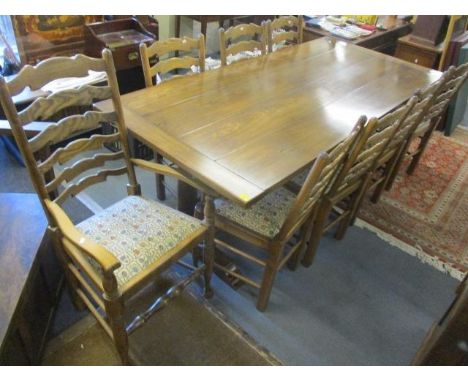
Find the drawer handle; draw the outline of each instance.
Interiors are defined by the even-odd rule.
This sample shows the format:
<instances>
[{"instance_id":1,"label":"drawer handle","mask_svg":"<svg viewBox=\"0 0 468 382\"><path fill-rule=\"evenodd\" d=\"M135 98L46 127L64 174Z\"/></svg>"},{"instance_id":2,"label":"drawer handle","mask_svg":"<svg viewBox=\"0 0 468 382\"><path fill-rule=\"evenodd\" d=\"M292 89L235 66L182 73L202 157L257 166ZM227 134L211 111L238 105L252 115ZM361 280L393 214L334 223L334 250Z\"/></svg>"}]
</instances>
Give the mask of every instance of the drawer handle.
<instances>
[{"instance_id":1,"label":"drawer handle","mask_svg":"<svg viewBox=\"0 0 468 382\"><path fill-rule=\"evenodd\" d=\"M415 65L416 64L418 63L418 59L417 57L414 61Z\"/></svg>"},{"instance_id":2,"label":"drawer handle","mask_svg":"<svg viewBox=\"0 0 468 382\"><path fill-rule=\"evenodd\" d=\"M139 53L137 52L132 52L128 54L128 60L131 61L135 60L139 58Z\"/></svg>"}]
</instances>

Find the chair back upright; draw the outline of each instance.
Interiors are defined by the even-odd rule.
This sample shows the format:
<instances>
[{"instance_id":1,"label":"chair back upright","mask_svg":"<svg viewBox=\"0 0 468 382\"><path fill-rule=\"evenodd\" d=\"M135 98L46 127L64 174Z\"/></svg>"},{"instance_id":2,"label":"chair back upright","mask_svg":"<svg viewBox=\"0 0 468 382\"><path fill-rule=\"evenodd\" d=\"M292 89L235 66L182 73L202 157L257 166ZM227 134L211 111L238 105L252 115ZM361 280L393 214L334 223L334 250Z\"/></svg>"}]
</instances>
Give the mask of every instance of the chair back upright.
<instances>
[{"instance_id":1,"label":"chair back upright","mask_svg":"<svg viewBox=\"0 0 468 382\"><path fill-rule=\"evenodd\" d=\"M268 52L270 53L274 51L274 46L280 44L284 43L291 44L298 44L302 43L303 39L303 31L304 23L303 16L302 15L298 16L281 16L269 22L267 26L268 28Z\"/></svg>"},{"instance_id":2,"label":"chair back upright","mask_svg":"<svg viewBox=\"0 0 468 382\"><path fill-rule=\"evenodd\" d=\"M387 189L390 188L404 159L407 155L412 158L406 170L408 174L412 174L423 154L433 132L438 125L447 109L450 102L454 97L468 76L468 63L455 68L451 67L435 82L424 89L417 92L424 106L422 113L416 120L402 147L393 170L387 182ZM419 138L417 148L409 150L411 142Z\"/></svg>"},{"instance_id":3,"label":"chair back upright","mask_svg":"<svg viewBox=\"0 0 468 382\"><path fill-rule=\"evenodd\" d=\"M146 87L150 87L162 81L161 75L165 74L174 70L183 69L190 70L193 66L198 67L199 72L205 72L205 39L201 33L198 39L188 37L176 38L172 38L156 41L149 46L143 43L140 44L140 53L145 81ZM153 58L156 58L156 63L151 65ZM179 55L182 52L190 54ZM171 56L171 54L176 54L176 56Z\"/></svg>"},{"instance_id":4,"label":"chair back upright","mask_svg":"<svg viewBox=\"0 0 468 382\"><path fill-rule=\"evenodd\" d=\"M450 102L468 77L468 62L458 67L451 66L444 74L440 82L440 86L436 87L435 96L431 104L420 125L429 122L432 126L432 123L438 123L438 122L447 108ZM434 86L430 86L422 92L422 98L427 97L432 91L433 93Z\"/></svg>"},{"instance_id":5,"label":"chair back upright","mask_svg":"<svg viewBox=\"0 0 468 382\"><path fill-rule=\"evenodd\" d=\"M375 118L371 118L367 123L359 140L354 146L352 151L337 175L328 193L328 198L340 200L361 187L369 179L379 162L381 156L410 113L417 101L417 97L413 96L407 103L379 119Z\"/></svg>"},{"instance_id":6,"label":"chair back upright","mask_svg":"<svg viewBox=\"0 0 468 382\"><path fill-rule=\"evenodd\" d=\"M251 52L258 50L262 55L266 55L267 33L267 23L263 23L259 25L252 23L248 24L242 24L231 27L226 30L220 28L219 33L221 66L227 66L227 56L245 52Z\"/></svg>"},{"instance_id":7,"label":"chair back upright","mask_svg":"<svg viewBox=\"0 0 468 382\"><path fill-rule=\"evenodd\" d=\"M327 153L323 153L317 158L312 167L292 206L288 215L278 235L282 239L288 238L292 234L308 219L312 217L316 211L323 195L327 193L339 171L347 159L356 143L358 142L363 132L363 128L366 121L366 117L362 116L357 122L350 134L340 143Z\"/></svg>"},{"instance_id":8,"label":"chair back upright","mask_svg":"<svg viewBox=\"0 0 468 382\"><path fill-rule=\"evenodd\" d=\"M108 176L116 176L126 174L128 178L128 194L138 194L139 190L133 166L129 160L126 126L124 122L114 64L110 50L105 49L101 58L91 58L80 54L73 57L54 57L43 61L35 66L25 65L16 77L7 82L4 77L0 77L0 100L9 122L15 139L27 166L32 182L51 224L54 224L45 205L45 200L51 200L61 205L68 197L74 196L89 186L106 180ZM44 97L39 97L23 110L19 112L12 98L27 88L37 90L54 80L72 77L86 77L90 71L106 72L108 84L104 86L83 85L77 88L61 90ZM113 110L107 112L90 110L94 102L107 99L112 100ZM51 117L61 110L76 106L88 106L87 111L81 113L81 108L73 108L75 112L56 121L50 121ZM38 123L43 125L42 131L29 139L23 127L31 123ZM101 149L105 143L119 148L114 152L106 152L90 155L89 151ZM66 168L55 176L54 166L66 164ZM124 159L124 164L118 167L107 165L111 162ZM83 176L83 173L96 168L102 169L92 175ZM51 147L64 141L68 143L52 152ZM98 132L88 137L80 137L83 133L93 131ZM101 132L103 127L110 133ZM65 188L60 187L65 181ZM76 160L77 155L82 159Z\"/></svg>"}]
</instances>

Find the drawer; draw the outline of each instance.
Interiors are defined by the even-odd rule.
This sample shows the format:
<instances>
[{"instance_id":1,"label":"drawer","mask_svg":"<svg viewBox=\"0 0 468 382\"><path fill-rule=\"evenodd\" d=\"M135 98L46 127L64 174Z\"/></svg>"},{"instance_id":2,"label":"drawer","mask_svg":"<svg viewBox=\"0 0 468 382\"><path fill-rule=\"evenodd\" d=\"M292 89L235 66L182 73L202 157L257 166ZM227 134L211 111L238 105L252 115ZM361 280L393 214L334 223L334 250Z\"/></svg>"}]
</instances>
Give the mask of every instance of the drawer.
<instances>
[{"instance_id":1,"label":"drawer","mask_svg":"<svg viewBox=\"0 0 468 382\"><path fill-rule=\"evenodd\" d=\"M307 42L310 41L323 37L324 35L317 32L317 33L311 30L307 29L303 29L303 42Z\"/></svg>"},{"instance_id":2,"label":"drawer","mask_svg":"<svg viewBox=\"0 0 468 382\"><path fill-rule=\"evenodd\" d=\"M429 68L435 68L438 62L439 56L440 56L438 52L431 51L416 47L403 44L399 42L396 50L395 57L402 59L406 61L420 65Z\"/></svg>"},{"instance_id":3,"label":"drawer","mask_svg":"<svg viewBox=\"0 0 468 382\"><path fill-rule=\"evenodd\" d=\"M127 69L133 68L139 66L141 66L141 62L139 48L139 44L130 45L111 49L115 65L117 71Z\"/></svg>"}]
</instances>

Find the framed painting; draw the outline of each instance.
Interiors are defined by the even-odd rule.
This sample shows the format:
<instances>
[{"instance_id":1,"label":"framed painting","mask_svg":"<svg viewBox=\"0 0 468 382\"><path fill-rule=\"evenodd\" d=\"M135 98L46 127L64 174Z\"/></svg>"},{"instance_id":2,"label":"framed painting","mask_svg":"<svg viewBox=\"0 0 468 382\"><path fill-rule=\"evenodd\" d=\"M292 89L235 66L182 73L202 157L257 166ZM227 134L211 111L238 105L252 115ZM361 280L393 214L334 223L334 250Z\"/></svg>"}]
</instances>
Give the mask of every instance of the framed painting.
<instances>
[{"instance_id":1,"label":"framed painting","mask_svg":"<svg viewBox=\"0 0 468 382\"><path fill-rule=\"evenodd\" d=\"M64 55L68 56L83 52L84 38L84 25L88 23L98 22L103 20L103 16L87 15L22 15L20 16L12 16L13 25L18 46L21 62L23 64L35 64L39 61L52 56Z\"/></svg>"}]
</instances>

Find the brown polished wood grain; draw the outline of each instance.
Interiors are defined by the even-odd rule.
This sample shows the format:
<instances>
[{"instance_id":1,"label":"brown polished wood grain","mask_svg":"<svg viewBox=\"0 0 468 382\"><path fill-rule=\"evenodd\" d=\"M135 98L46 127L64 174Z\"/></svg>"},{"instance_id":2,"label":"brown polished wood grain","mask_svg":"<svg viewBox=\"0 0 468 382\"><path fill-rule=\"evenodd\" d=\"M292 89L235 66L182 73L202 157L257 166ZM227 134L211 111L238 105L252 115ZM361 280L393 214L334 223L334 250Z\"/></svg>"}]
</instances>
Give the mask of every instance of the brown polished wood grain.
<instances>
[{"instance_id":1,"label":"brown polished wood grain","mask_svg":"<svg viewBox=\"0 0 468 382\"><path fill-rule=\"evenodd\" d=\"M47 221L45 215L35 194L20 194L0 193L0 281L2 286L0 290L0 342L2 342L14 313L27 279L47 226Z\"/></svg>"},{"instance_id":2,"label":"brown polished wood grain","mask_svg":"<svg viewBox=\"0 0 468 382\"><path fill-rule=\"evenodd\" d=\"M0 193L0 331L0 365L35 365L39 363L44 346L47 340L48 331L51 325L61 288L62 274L50 242L50 235L46 234L47 221L38 198L36 194L18 193Z\"/></svg>"},{"instance_id":3,"label":"brown polished wood grain","mask_svg":"<svg viewBox=\"0 0 468 382\"><path fill-rule=\"evenodd\" d=\"M360 115L380 117L408 99L417 88L426 86L439 78L440 72L420 67L367 49L326 38L321 38L254 59L241 61L229 66L188 78L178 78L153 88L144 89L122 96L122 103L128 127L137 137L226 198L245 206L249 205L275 187L283 183L312 162L320 152L331 148L347 136ZM108 109L109 103L96 104L102 110Z\"/></svg>"}]
</instances>

